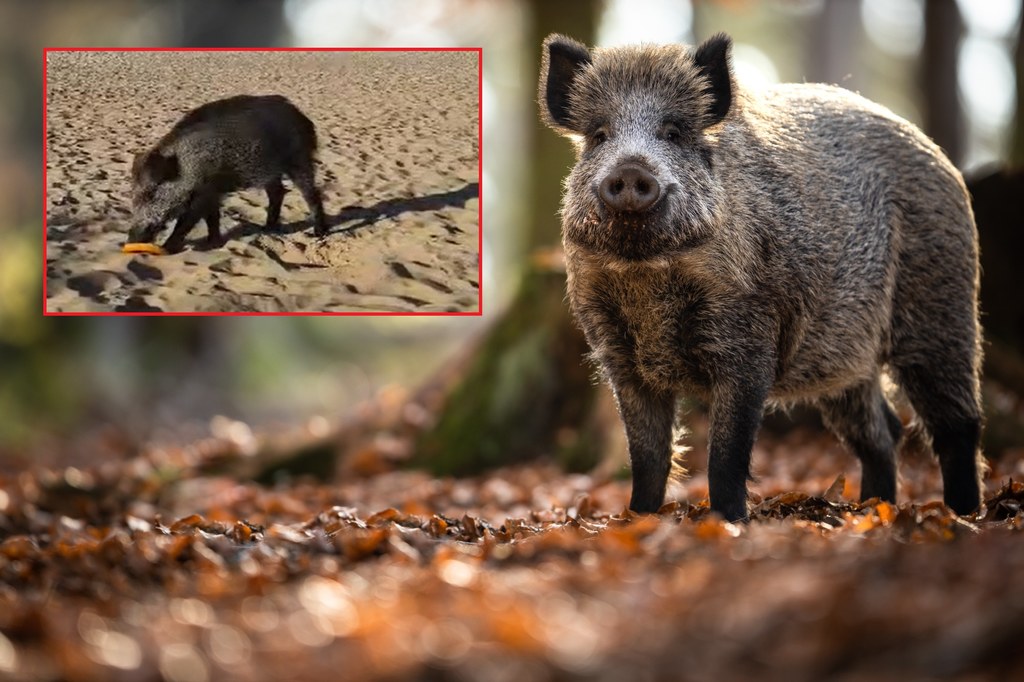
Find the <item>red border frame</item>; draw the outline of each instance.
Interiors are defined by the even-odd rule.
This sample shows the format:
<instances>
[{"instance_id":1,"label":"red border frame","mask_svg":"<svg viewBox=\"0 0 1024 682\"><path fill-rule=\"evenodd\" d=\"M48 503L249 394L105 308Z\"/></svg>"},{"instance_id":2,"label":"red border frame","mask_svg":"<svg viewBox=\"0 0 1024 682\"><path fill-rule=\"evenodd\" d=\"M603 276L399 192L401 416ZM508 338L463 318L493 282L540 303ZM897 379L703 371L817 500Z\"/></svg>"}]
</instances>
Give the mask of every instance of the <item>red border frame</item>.
<instances>
[{"instance_id":1,"label":"red border frame","mask_svg":"<svg viewBox=\"0 0 1024 682\"><path fill-rule=\"evenodd\" d=\"M42 267L43 295L42 299L43 315L55 317L128 316L142 317L209 316L277 317L282 316L343 316L478 317L483 315L483 71L483 47L237 47L189 47L185 48L165 47L43 47L42 87L43 93L42 131L43 135L42 172L43 177L42 208L43 240ZM161 51L244 52L476 52L478 57L478 266L478 307L476 311L462 312L417 312L413 311L329 312L314 311L306 312L103 312L64 312L48 311L46 293L47 185L47 55L51 52L156 52Z\"/></svg>"}]
</instances>

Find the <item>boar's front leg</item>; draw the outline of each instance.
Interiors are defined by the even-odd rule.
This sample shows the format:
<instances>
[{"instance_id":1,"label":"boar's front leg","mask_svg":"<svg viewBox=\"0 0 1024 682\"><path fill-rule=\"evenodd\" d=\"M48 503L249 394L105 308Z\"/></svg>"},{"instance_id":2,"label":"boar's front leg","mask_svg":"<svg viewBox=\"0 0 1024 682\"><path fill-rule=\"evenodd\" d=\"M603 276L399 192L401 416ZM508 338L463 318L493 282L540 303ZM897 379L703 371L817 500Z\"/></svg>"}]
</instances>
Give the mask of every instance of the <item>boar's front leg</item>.
<instances>
[{"instance_id":1,"label":"boar's front leg","mask_svg":"<svg viewBox=\"0 0 1024 682\"><path fill-rule=\"evenodd\" d=\"M204 219L208 230L207 245L212 248L221 246L224 242L224 238L220 230L219 215L220 217L220 209L219 204L215 204L207 208Z\"/></svg>"},{"instance_id":2,"label":"boar's front leg","mask_svg":"<svg viewBox=\"0 0 1024 682\"><path fill-rule=\"evenodd\" d=\"M264 188L268 198L267 218L264 229L271 230L279 226L280 215L282 204L286 191L282 183L280 177L266 184Z\"/></svg>"},{"instance_id":3,"label":"boar's front leg","mask_svg":"<svg viewBox=\"0 0 1024 682\"><path fill-rule=\"evenodd\" d=\"M206 219L211 235L215 234L219 235L219 196L200 195L190 200L187 208L177 220L172 233L164 243L163 248L170 253L180 252L184 247L186 238L200 219ZM216 218L210 223L211 214L216 214Z\"/></svg>"},{"instance_id":4,"label":"boar's front leg","mask_svg":"<svg viewBox=\"0 0 1024 682\"><path fill-rule=\"evenodd\" d=\"M671 445L672 429L675 413L675 394L657 391L636 381L614 383L615 395L626 432L632 469L633 486L629 509L641 513L655 513L662 505L671 465Z\"/></svg>"},{"instance_id":5,"label":"boar's front leg","mask_svg":"<svg viewBox=\"0 0 1024 682\"><path fill-rule=\"evenodd\" d=\"M711 510L720 514L728 521L744 520L747 516L747 491L746 484L749 474L752 447L761 421L765 402L768 394L769 382L752 377L744 377L744 382L734 379L715 386L712 391L710 410L710 424L708 466L709 492Z\"/></svg>"},{"instance_id":6,"label":"boar's front leg","mask_svg":"<svg viewBox=\"0 0 1024 682\"><path fill-rule=\"evenodd\" d=\"M177 253L183 250L186 237L203 215L190 207L177 220L172 233L165 242L163 246L164 250L170 253Z\"/></svg>"}]
</instances>

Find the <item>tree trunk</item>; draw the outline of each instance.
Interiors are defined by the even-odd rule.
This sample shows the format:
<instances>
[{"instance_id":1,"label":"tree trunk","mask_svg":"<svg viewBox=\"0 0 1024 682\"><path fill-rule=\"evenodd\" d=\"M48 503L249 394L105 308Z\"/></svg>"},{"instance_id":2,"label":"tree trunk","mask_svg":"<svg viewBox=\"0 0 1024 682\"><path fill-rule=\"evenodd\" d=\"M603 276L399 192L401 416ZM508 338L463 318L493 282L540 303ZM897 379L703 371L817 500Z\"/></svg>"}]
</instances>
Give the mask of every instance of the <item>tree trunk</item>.
<instances>
[{"instance_id":1,"label":"tree trunk","mask_svg":"<svg viewBox=\"0 0 1024 682\"><path fill-rule=\"evenodd\" d=\"M1016 93L1016 104L1011 151L1009 161L1010 165L1015 168L1024 168L1024 0L1022 0L1020 13L1022 17L1018 30L1015 55Z\"/></svg>"},{"instance_id":2,"label":"tree trunk","mask_svg":"<svg viewBox=\"0 0 1024 682\"><path fill-rule=\"evenodd\" d=\"M526 245L530 250L557 244L560 232L557 210L560 205L562 181L575 160L569 143L543 126L536 116L530 143L530 151L533 162L529 187L531 211ZM540 65L541 45L545 37L552 32L564 33L588 45L592 44L596 31L599 4L584 2L547 2L543 0L534 0L530 3L533 19L527 45L533 55L529 63L527 92L535 92Z\"/></svg>"},{"instance_id":3,"label":"tree trunk","mask_svg":"<svg viewBox=\"0 0 1024 682\"><path fill-rule=\"evenodd\" d=\"M851 90L859 90L861 79L850 69L857 61L856 56L863 34L860 13L860 3L847 0L826 0L818 19L817 26L811 41L811 57L808 61L808 81L835 84Z\"/></svg>"},{"instance_id":4,"label":"tree trunk","mask_svg":"<svg viewBox=\"0 0 1024 682\"><path fill-rule=\"evenodd\" d=\"M464 473L544 455L552 455L569 469L582 470L592 467L603 453L599 443L602 430L593 415L597 392L584 356L587 348L584 338L571 319L565 303L565 274L556 264L560 224L557 216L563 179L573 162L570 145L537 121L530 144L533 163L527 200L532 208L525 234L527 249L542 256L530 258L513 302L482 339L460 376L446 393L437 423L418 438L414 463L441 474ZM560 31L588 44L594 40L599 3L531 1L533 21L527 43L534 52L527 89L532 92L539 69L540 45L547 34Z\"/></svg>"},{"instance_id":5,"label":"tree trunk","mask_svg":"<svg viewBox=\"0 0 1024 682\"><path fill-rule=\"evenodd\" d=\"M943 148L950 159L959 167L964 163L965 147L964 142L965 124L957 87L957 65L958 47L963 27L956 0L929 0L925 5L924 25L925 29L924 44L920 60L920 79L925 105L924 115L925 131Z\"/></svg>"},{"instance_id":6,"label":"tree trunk","mask_svg":"<svg viewBox=\"0 0 1024 682\"><path fill-rule=\"evenodd\" d=\"M463 474L550 454L571 470L585 470L596 464L600 448L586 425L597 392L590 379L590 371L584 360L587 345L567 313L564 301L564 272L533 266L527 271L516 299L483 339L452 389L447 392L437 424L420 438L414 463L440 474Z\"/></svg>"},{"instance_id":7,"label":"tree trunk","mask_svg":"<svg viewBox=\"0 0 1024 682\"><path fill-rule=\"evenodd\" d=\"M177 31L182 45L192 47L264 47L278 44L285 32L283 0L219 0L215 2L208 0L179 0L176 4Z\"/></svg>"}]
</instances>

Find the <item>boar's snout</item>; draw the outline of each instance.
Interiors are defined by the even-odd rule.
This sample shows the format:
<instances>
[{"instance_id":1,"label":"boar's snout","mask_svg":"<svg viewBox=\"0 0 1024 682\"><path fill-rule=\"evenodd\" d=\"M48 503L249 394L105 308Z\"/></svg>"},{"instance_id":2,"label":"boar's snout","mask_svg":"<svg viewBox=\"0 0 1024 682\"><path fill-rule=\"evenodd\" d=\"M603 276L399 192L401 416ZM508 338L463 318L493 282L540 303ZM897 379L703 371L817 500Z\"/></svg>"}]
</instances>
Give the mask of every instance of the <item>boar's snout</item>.
<instances>
[{"instance_id":1,"label":"boar's snout","mask_svg":"<svg viewBox=\"0 0 1024 682\"><path fill-rule=\"evenodd\" d=\"M601 182L598 189L599 198L611 209L620 212L638 212L645 211L654 205L661 197L661 186L653 174L641 166L634 163L625 163L614 168Z\"/></svg>"},{"instance_id":2,"label":"boar's snout","mask_svg":"<svg viewBox=\"0 0 1024 682\"><path fill-rule=\"evenodd\" d=\"M151 224L149 225L133 225L129 228L128 235L128 243L154 243L158 233L163 226L160 224Z\"/></svg>"}]
</instances>

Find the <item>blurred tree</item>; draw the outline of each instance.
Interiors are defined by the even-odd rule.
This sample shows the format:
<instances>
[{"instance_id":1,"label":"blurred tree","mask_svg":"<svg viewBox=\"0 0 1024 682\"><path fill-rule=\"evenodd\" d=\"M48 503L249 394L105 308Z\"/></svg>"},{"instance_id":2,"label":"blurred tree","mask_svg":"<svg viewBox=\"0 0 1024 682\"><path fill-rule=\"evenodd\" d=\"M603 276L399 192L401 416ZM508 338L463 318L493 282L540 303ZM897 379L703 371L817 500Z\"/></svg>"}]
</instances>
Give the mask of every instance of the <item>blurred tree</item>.
<instances>
[{"instance_id":1,"label":"blurred tree","mask_svg":"<svg viewBox=\"0 0 1024 682\"><path fill-rule=\"evenodd\" d=\"M602 455L598 430L591 417L597 393L584 357L588 347L564 304L565 276L556 245L560 234L558 212L563 178L574 160L568 144L536 122L529 147L533 170L527 202L532 208L530 223L525 229L527 244L535 256L527 263L516 298L482 340L449 391L437 423L420 437L416 462L440 473L462 473L550 453L569 468L590 469ZM529 1L533 19L526 43L535 55L528 73L532 77L539 73L540 45L549 32L563 32L592 45L601 3Z\"/></svg>"},{"instance_id":2,"label":"blurred tree","mask_svg":"<svg viewBox=\"0 0 1024 682\"><path fill-rule=\"evenodd\" d=\"M1021 229L1020 202L1024 192L1024 19L1018 31L1015 53L1016 79L1016 107L1007 167L988 167L975 172L966 179L972 196L981 253L981 305L985 339L985 376L1019 396L1024 396L1024 299L1020 295L1020 258L1024 250L1024 233ZM996 401L986 394L984 447L988 456L998 456L1009 447L1018 447L1024 438L1024 420L1003 395ZM1020 10L1024 17L1024 1Z\"/></svg>"},{"instance_id":3,"label":"blurred tree","mask_svg":"<svg viewBox=\"0 0 1024 682\"><path fill-rule=\"evenodd\" d=\"M1020 257L1024 250L1024 233L1021 229L1020 198L1024 192L1024 30L1019 30L1015 50L1017 94L1009 163L1009 168L987 168L973 174L967 181L973 199L981 249L982 267L982 306L989 351L988 370L998 375L1004 383L1011 383L1024 394L1024 301L1019 294ZM1018 363L1020 367L1011 371L1010 366ZM1018 380L1010 378L1019 374Z\"/></svg>"},{"instance_id":4,"label":"blurred tree","mask_svg":"<svg viewBox=\"0 0 1024 682\"><path fill-rule=\"evenodd\" d=\"M924 130L941 146L952 161L959 166L963 163L965 126L957 85L957 63L960 40L963 30L963 24L956 0L928 0L924 5L924 43L920 59L920 79L924 103Z\"/></svg>"},{"instance_id":5,"label":"blurred tree","mask_svg":"<svg viewBox=\"0 0 1024 682\"><path fill-rule=\"evenodd\" d=\"M857 61L857 53L863 34L862 24L860 16L860 3L847 0L825 0L818 17L817 24L810 41L810 52L808 63L808 81L835 84L853 90L858 90L859 83L849 67Z\"/></svg>"},{"instance_id":6,"label":"blurred tree","mask_svg":"<svg viewBox=\"0 0 1024 682\"><path fill-rule=\"evenodd\" d=\"M7 380L0 387L0 442L18 441L40 427L53 431L84 417L130 425L151 424L156 406L177 398L195 403L196 410L232 408L234 374L224 320L219 318L39 319L40 289L32 288L31 317L13 289L23 290L27 277L14 277L15 267L2 267L7 258L19 257L19 265L39 261L38 254L27 258L22 244L39 244L34 229L31 236L12 243L0 258L0 374ZM38 156L41 125L38 115L38 97L24 94L40 87L38 42L47 39L59 44L117 43L116 35L139 8L127 2L59 4L54 0L42 0L38 3L0 3L0 19L9 19L0 34L6 37L0 52L12 58L0 64L0 72L17 85L11 128L26 132L40 127L35 134L23 134L3 142L17 144L19 156ZM285 31L283 0L177 0L173 2L143 2L163 18L157 44L216 47L278 44ZM79 26L98 20L101 29L83 32ZM195 400L196 386L203 386L201 406Z\"/></svg>"},{"instance_id":7,"label":"blurred tree","mask_svg":"<svg viewBox=\"0 0 1024 682\"><path fill-rule=\"evenodd\" d=\"M136 375L146 384L122 390L123 395L144 396L143 404L149 409L177 385L190 382L204 386L204 406L216 405L222 410L231 408L234 394L231 355L226 345L230 336L226 327L229 318L210 317L175 317L171 318L136 318L118 325L108 323L96 331L102 344L127 349L127 360L136 362L141 372ZM220 47L265 46L278 44L286 32L282 0L177 0L171 5L161 2L150 3L165 10L171 20L165 23L162 42L169 45L189 47Z\"/></svg>"},{"instance_id":8,"label":"blurred tree","mask_svg":"<svg viewBox=\"0 0 1024 682\"><path fill-rule=\"evenodd\" d=\"M1016 104L1010 156L1010 164L1016 168L1024 168L1024 0L1021 0L1021 8L1019 14L1019 20L1014 59L1015 67L1016 95Z\"/></svg>"},{"instance_id":9,"label":"blurred tree","mask_svg":"<svg viewBox=\"0 0 1024 682\"><path fill-rule=\"evenodd\" d=\"M138 363L144 385L121 391L125 395L146 396L142 402L148 406L159 403L174 386L189 383L203 386L203 406L217 406L221 410L231 410L235 393L233 383L236 376L227 345L230 335L227 327L230 318L212 317L174 317L170 318L139 318L118 326L108 325L96 330L104 342L135 351L130 358ZM270 46L278 44L286 33L282 0L176 0L173 5L166 8L173 20L165 24L164 43L189 47L217 47Z\"/></svg>"},{"instance_id":10,"label":"blurred tree","mask_svg":"<svg viewBox=\"0 0 1024 682\"><path fill-rule=\"evenodd\" d=\"M284 0L220 0L213 2L206 0L176 0L175 12L180 34L172 43L193 47L239 47L246 46L263 47L277 45L285 34L284 11Z\"/></svg>"}]
</instances>

